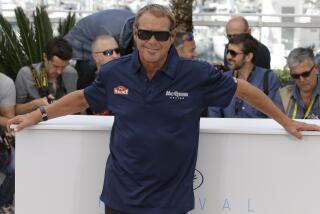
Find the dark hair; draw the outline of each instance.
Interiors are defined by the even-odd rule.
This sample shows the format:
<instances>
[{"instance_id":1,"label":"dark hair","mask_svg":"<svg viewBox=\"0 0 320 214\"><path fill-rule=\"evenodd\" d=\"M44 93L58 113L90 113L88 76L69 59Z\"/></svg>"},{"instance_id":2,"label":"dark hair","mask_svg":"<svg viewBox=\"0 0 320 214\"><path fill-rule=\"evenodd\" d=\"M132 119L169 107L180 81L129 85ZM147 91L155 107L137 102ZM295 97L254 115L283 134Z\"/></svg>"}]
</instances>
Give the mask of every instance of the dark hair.
<instances>
[{"instance_id":1,"label":"dark hair","mask_svg":"<svg viewBox=\"0 0 320 214\"><path fill-rule=\"evenodd\" d=\"M234 44L239 45L240 43L242 47L242 51L246 54L251 53L253 53L253 57L252 62L253 62L257 53L259 45L258 41L250 34L248 33L242 33L244 34L240 34L234 37L229 40L229 44Z\"/></svg>"},{"instance_id":2,"label":"dark hair","mask_svg":"<svg viewBox=\"0 0 320 214\"><path fill-rule=\"evenodd\" d=\"M72 48L70 44L67 41L60 37L54 37L54 38L50 40L44 48L44 52L47 56L47 59L50 60L55 56L56 56L63 60L70 60L72 57Z\"/></svg>"}]
</instances>

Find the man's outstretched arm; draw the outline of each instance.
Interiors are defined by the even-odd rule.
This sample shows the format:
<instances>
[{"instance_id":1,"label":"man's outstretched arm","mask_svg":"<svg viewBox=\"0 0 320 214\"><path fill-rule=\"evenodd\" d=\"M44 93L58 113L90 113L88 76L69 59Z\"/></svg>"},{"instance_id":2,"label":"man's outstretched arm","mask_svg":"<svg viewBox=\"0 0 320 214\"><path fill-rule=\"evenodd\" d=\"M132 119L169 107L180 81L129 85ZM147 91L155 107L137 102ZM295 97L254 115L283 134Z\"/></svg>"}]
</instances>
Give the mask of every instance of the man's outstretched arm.
<instances>
[{"instance_id":1,"label":"man's outstretched arm","mask_svg":"<svg viewBox=\"0 0 320 214\"><path fill-rule=\"evenodd\" d=\"M66 115L73 114L79 112L80 112L88 107L88 104L85 98L83 90L80 90L73 92L63 97L54 103L44 107L48 115L49 120L50 119ZM19 131L25 128L29 127L38 123L42 121L42 115L39 109L36 109L36 110L30 113L22 115L17 116L9 120L7 124L7 129L10 130L10 126L13 124L17 125L17 126L14 131Z\"/></svg>"},{"instance_id":2,"label":"man's outstretched arm","mask_svg":"<svg viewBox=\"0 0 320 214\"><path fill-rule=\"evenodd\" d=\"M273 103L271 99L264 94L264 93L253 86L246 81L238 79L238 85L236 95L237 96L248 103L275 120L284 127L286 131L297 138L301 139L302 137L300 131L320 131L320 126L311 124L307 124L302 122L295 121L289 118Z\"/></svg>"}]
</instances>

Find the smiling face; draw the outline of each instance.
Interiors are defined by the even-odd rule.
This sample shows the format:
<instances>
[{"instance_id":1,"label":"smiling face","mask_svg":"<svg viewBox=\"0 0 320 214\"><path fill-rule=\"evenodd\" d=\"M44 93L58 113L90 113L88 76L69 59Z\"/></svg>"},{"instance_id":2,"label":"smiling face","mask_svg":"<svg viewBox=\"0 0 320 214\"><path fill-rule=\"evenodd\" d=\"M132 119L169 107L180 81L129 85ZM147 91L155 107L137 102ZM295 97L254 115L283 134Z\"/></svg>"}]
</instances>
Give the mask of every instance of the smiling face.
<instances>
[{"instance_id":1,"label":"smiling face","mask_svg":"<svg viewBox=\"0 0 320 214\"><path fill-rule=\"evenodd\" d=\"M239 70L244 66L247 61L246 56L247 56L242 50L241 45L231 44L228 45L227 57L226 55L229 68L233 71L238 70Z\"/></svg>"},{"instance_id":2,"label":"smiling face","mask_svg":"<svg viewBox=\"0 0 320 214\"><path fill-rule=\"evenodd\" d=\"M170 31L170 22L169 18L165 17L158 17L149 12L145 12L139 17L138 22L138 26L134 30L134 39L136 43L137 48L139 51L139 55L141 63L147 68L151 66L152 67L161 67L165 64L168 54L168 52L175 38L175 32ZM138 37L138 30L155 31L170 32L169 38L165 41L158 41L154 35L149 39L144 40Z\"/></svg>"}]
</instances>

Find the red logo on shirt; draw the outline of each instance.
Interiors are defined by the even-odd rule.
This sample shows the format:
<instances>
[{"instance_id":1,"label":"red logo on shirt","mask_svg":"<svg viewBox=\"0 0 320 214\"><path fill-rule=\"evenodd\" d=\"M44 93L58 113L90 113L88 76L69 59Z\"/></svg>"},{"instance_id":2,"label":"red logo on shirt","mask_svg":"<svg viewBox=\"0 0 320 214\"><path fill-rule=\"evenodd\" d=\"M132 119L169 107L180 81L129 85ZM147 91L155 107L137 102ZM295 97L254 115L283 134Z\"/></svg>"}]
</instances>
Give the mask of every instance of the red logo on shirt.
<instances>
[{"instance_id":1,"label":"red logo on shirt","mask_svg":"<svg viewBox=\"0 0 320 214\"><path fill-rule=\"evenodd\" d=\"M129 92L128 88L127 88L124 86L116 86L118 87L114 88L114 94L127 95L128 95L128 90Z\"/></svg>"}]
</instances>

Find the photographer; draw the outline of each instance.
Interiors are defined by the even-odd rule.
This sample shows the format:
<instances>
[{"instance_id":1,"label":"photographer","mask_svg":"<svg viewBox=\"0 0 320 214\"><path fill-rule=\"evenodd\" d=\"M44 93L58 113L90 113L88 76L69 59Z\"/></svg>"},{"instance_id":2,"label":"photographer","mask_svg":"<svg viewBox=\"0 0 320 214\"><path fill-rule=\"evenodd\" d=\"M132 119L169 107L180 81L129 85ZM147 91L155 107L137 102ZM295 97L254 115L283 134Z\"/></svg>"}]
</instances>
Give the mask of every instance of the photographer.
<instances>
[{"instance_id":1,"label":"photographer","mask_svg":"<svg viewBox=\"0 0 320 214\"><path fill-rule=\"evenodd\" d=\"M16 78L15 84L17 93L16 94L16 114L22 114L30 112L41 106L45 106L73 91L76 90L77 78L78 78L76 70L69 65L69 61L72 56L72 48L68 43L68 42L61 38L54 38L48 42L48 43L44 49L42 62L21 68Z\"/></svg>"}]
</instances>

